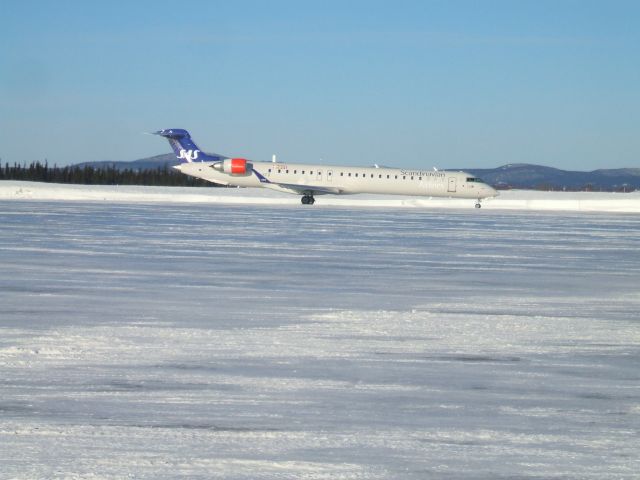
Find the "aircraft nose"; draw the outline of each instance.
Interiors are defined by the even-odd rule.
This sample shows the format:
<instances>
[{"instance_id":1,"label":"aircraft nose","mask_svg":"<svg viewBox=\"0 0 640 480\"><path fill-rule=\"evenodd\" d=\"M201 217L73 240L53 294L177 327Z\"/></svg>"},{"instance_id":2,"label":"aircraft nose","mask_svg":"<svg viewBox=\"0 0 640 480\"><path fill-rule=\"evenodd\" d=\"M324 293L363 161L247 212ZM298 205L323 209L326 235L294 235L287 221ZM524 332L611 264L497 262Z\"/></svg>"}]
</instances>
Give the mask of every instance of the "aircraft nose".
<instances>
[{"instance_id":1,"label":"aircraft nose","mask_svg":"<svg viewBox=\"0 0 640 480\"><path fill-rule=\"evenodd\" d=\"M495 189L486 183L483 190L483 192L486 196L486 198L496 197L500 195L500 193Z\"/></svg>"}]
</instances>

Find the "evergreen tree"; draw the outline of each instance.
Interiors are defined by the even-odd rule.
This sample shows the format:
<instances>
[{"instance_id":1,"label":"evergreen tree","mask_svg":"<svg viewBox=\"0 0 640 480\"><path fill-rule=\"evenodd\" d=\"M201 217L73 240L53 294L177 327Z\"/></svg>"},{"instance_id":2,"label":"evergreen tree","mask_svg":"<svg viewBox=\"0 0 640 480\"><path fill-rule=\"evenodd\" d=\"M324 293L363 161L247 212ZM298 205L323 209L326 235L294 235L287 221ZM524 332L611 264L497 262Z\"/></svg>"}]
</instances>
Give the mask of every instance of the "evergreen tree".
<instances>
[{"instance_id":1,"label":"evergreen tree","mask_svg":"<svg viewBox=\"0 0 640 480\"><path fill-rule=\"evenodd\" d=\"M129 168L122 170L117 169L114 165L110 165L102 167L95 167L87 165L82 167L76 166L59 167L55 165L50 167L46 159L44 163L37 161L27 166L16 163L12 166L7 162L3 167L0 163L0 180L16 180L61 183L107 185L139 185L162 186L216 186L203 180L188 176L174 170L167 165L153 169L134 170Z\"/></svg>"}]
</instances>

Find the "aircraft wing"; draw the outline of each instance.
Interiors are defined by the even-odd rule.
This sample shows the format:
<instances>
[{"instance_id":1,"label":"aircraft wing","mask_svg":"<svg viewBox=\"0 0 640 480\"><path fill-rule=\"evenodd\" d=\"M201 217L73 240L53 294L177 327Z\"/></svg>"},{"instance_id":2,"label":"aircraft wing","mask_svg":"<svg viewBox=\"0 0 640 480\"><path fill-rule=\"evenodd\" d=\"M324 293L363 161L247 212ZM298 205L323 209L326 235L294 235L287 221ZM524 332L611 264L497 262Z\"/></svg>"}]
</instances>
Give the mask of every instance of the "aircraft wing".
<instances>
[{"instance_id":1,"label":"aircraft wing","mask_svg":"<svg viewBox=\"0 0 640 480\"><path fill-rule=\"evenodd\" d=\"M338 194L345 193L342 189L335 187L317 186L306 184L297 184L273 182L271 181L255 170L253 171L259 179L263 186L277 191L294 194L307 195Z\"/></svg>"},{"instance_id":2,"label":"aircraft wing","mask_svg":"<svg viewBox=\"0 0 640 480\"><path fill-rule=\"evenodd\" d=\"M325 187L309 185L279 183L273 182L263 183L264 187L283 192L295 194L306 195L338 194L342 193L342 189L331 187Z\"/></svg>"}]
</instances>

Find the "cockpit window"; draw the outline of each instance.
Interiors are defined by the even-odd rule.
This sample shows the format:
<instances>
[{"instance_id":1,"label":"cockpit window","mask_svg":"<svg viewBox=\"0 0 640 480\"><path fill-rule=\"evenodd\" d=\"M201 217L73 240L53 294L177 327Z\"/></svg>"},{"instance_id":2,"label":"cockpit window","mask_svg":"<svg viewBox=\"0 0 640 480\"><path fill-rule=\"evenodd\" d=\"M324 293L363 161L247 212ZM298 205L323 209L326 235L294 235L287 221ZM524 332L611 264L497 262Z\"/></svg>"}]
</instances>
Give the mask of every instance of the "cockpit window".
<instances>
[{"instance_id":1,"label":"cockpit window","mask_svg":"<svg viewBox=\"0 0 640 480\"><path fill-rule=\"evenodd\" d=\"M474 177L467 177L466 180L468 182L484 183L482 179Z\"/></svg>"}]
</instances>

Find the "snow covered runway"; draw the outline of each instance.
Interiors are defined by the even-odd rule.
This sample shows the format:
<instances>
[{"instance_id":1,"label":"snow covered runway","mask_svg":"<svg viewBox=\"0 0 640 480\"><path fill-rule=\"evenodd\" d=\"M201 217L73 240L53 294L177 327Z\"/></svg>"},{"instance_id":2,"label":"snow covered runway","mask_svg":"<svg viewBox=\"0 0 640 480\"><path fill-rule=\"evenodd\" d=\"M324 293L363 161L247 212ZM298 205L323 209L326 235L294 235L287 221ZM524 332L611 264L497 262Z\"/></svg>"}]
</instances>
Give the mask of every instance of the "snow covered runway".
<instances>
[{"instance_id":1,"label":"snow covered runway","mask_svg":"<svg viewBox=\"0 0 640 480\"><path fill-rule=\"evenodd\" d=\"M0 203L0 478L384 478L636 478L640 467L640 216L627 214L540 213L463 210L428 211L412 209L302 208L297 205L120 204L13 200Z\"/></svg>"},{"instance_id":2,"label":"snow covered runway","mask_svg":"<svg viewBox=\"0 0 640 480\"><path fill-rule=\"evenodd\" d=\"M139 186L76 185L15 181L0 181L0 200L39 200L52 201L56 200L89 202L160 203L172 203L228 205L283 206L300 205L300 197L267 189L247 188L159 187ZM483 200L484 208L494 210L572 211L632 213L640 213L640 192L624 193L600 192L553 192L518 190L501 191L499 197ZM458 209L474 208L475 200L469 199L417 197L392 195L375 195L364 194L342 196L326 195L316 197L316 206L379 208Z\"/></svg>"}]
</instances>

